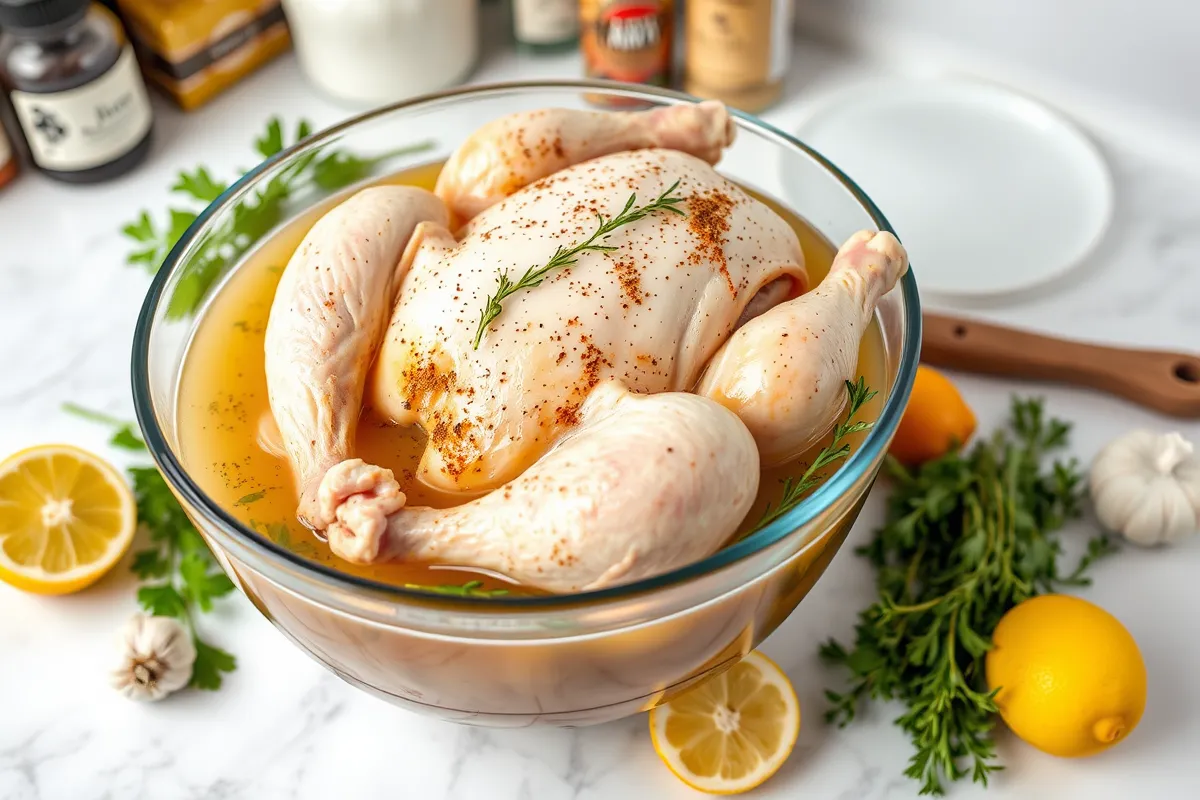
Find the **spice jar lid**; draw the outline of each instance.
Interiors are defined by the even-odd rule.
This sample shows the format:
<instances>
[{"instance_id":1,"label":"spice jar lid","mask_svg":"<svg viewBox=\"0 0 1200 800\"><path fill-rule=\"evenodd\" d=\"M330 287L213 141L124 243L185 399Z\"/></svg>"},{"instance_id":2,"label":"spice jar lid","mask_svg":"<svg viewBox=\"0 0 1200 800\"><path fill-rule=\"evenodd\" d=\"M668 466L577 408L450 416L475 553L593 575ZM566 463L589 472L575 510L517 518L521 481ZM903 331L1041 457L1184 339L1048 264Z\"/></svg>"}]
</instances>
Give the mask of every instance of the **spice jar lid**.
<instances>
[{"instance_id":1,"label":"spice jar lid","mask_svg":"<svg viewBox=\"0 0 1200 800\"><path fill-rule=\"evenodd\" d=\"M90 5L90 0L0 0L0 26L12 29L35 29L53 25L82 15Z\"/></svg>"}]
</instances>

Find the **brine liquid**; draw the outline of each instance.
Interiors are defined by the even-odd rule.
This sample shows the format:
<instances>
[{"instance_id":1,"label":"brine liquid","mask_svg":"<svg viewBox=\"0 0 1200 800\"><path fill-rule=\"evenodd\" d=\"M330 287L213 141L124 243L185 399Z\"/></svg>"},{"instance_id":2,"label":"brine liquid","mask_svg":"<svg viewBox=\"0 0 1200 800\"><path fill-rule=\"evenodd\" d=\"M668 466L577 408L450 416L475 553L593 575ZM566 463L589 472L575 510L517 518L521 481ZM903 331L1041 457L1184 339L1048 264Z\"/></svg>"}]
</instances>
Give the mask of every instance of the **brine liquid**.
<instances>
[{"instance_id":1,"label":"brine liquid","mask_svg":"<svg viewBox=\"0 0 1200 800\"><path fill-rule=\"evenodd\" d=\"M177 416L181 456L186 468L206 494L240 521L300 555L348 573L395 585L458 585L471 580L482 580L485 588L505 588L514 594L533 593L498 576L450 565L405 562L366 566L350 564L333 556L326 545L296 520L297 494L287 460L260 447L260 425L270 415L264 364L264 334L277 282L290 257L327 205L296 220L258 248L233 274L208 307L197 328L183 368ZM402 477L415 474L426 436L417 428L398 428L366 411L359 425L356 456L392 470L401 482L409 505L447 507L458 499ZM769 199L758 195L793 225L803 248L812 286L826 276L836 249L806 222ZM753 529L768 503L777 503L785 477L800 474L819 447L790 466L763 472L758 499L734 539ZM858 371L873 389L886 389L885 355L878 323L871 324L860 347ZM433 164L396 175L384 181L433 188L441 164ZM876 419L882 405L883 391L861 411L861 419ZM850 441L856 447L861 436Z\"/></svg>"}]
</instances>

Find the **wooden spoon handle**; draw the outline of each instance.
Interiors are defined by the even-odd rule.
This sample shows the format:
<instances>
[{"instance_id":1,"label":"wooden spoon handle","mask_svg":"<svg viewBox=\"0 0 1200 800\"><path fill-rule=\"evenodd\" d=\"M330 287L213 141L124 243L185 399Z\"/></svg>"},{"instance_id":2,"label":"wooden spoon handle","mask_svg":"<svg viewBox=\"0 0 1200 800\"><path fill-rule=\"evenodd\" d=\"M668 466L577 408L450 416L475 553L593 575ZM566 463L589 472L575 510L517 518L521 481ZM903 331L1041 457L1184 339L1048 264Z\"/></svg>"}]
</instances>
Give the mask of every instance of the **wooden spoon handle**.
<instances>
[{"instance_id":1,"label":"wooden spoon handle","mask_svg":"<svg viewBox=\"0 0 1200 800\"><path fill-rule=\"evenodd\" d=\"M1095 389L1127 399L1134 403L1175 417L1200 418L1200 357L1186 354L1099 346L1034 334L1000 326L926 313L924 317L922 360L928 364L973 373L1055 382Z\"/></svg>"}]
</instances>

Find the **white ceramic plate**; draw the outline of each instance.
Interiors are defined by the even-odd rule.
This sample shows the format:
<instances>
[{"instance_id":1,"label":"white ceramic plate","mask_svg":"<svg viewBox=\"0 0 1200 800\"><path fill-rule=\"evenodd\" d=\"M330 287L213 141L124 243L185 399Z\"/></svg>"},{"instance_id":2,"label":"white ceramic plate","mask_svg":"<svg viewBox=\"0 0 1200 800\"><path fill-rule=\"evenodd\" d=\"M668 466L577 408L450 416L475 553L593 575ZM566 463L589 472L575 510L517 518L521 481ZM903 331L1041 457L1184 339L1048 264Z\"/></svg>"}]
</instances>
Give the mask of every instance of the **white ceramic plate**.
<instances>
[{"instance_id":1,"label":"white ceramic plate","mask_svg":"<svg viewBox=\"0 0 1200 800\"><path fill-rule=\"evenodd\" d=\"M1062 276L1086 257L1100 241L1112 214L1113 190L1109 170L1094 144L1074 125L1031 99L988 84L954 80L892 80L856 86L829 96L799 125L798 136L848 174L882 209L909 251L921 292L955 298L995 297L1025 291ZM804 192L793 177L784 175L789 191Z\"/></svg>"}]
</instances>

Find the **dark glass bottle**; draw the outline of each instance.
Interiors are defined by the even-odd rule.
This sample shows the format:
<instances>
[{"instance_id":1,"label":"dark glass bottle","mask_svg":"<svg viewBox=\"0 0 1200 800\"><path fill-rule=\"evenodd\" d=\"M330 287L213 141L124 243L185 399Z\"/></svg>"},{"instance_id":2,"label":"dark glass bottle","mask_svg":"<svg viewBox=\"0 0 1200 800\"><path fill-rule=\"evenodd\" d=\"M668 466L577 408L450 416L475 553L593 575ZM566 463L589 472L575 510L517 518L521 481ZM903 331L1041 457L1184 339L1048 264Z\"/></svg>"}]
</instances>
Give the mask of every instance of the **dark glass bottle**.
<instances>
[{"instance_id":1,"label":"dark glass bottle","mask_svg":"<svg viewBox=\"0 0 1200 800\"><path fill-rule=\"evenodd\" d=\"M0 82L8 94L35 166L52 178L74 183L90 183L117 177L139 164L149 152L152 135L152 113L143 78L120 23L109 10L88 0L0 0Z\"/></svg>"}]
</instances>

